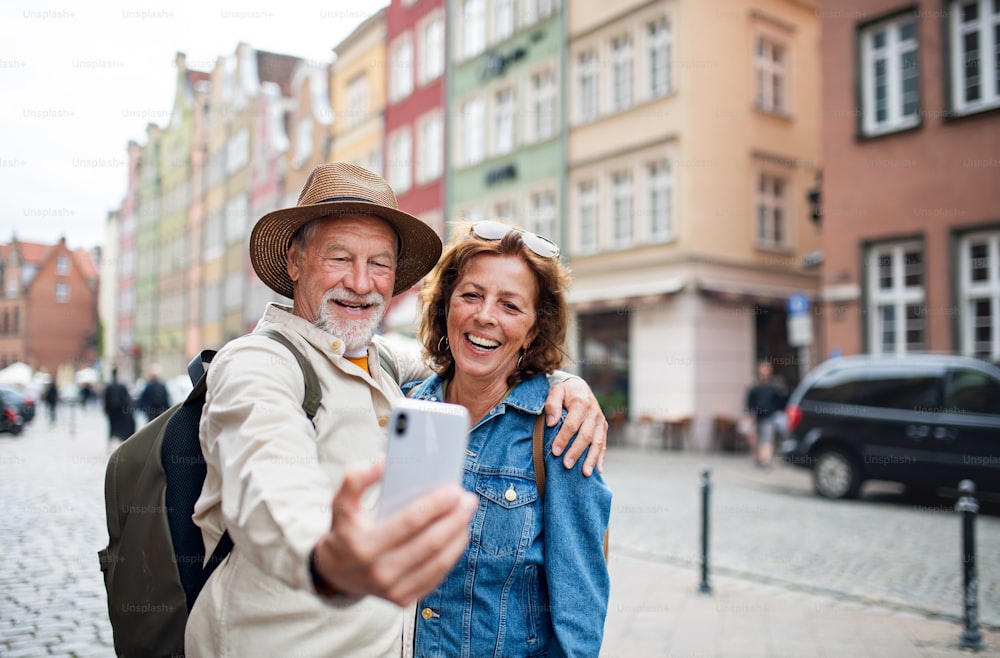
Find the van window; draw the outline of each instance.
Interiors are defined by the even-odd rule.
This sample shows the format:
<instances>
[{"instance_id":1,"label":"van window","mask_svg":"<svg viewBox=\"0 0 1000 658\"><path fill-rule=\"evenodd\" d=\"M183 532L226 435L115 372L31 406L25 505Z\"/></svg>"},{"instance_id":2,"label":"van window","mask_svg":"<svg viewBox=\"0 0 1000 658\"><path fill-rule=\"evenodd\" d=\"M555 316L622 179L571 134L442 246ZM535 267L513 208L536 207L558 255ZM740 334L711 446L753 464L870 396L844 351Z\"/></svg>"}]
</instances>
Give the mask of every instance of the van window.
<instances>
[{"instance_id":1,"label":"van window","mask_svg":"<svg viewBox=\"0 0 1000 658\"><path fill-rule=\"evenodd\" d=\"M853 373L833 373L817 382L805 395L803 399L812 401L919 411L936 411L940 404L940 378L925 372L901 372L897 374L868 373L858 371Z\"/></svg>"},{"instance_id":2,"label":"van window","mask_svg":"<svg viewBox=\"0 0 1000 658\"><path fill-rule=\"evenodd\" d=\"M985 373L969 369L958 369L951 372L947 382L944 401L945 411L956 413L1000 414L1000 383Z\"/></svg>"}]
</instances>

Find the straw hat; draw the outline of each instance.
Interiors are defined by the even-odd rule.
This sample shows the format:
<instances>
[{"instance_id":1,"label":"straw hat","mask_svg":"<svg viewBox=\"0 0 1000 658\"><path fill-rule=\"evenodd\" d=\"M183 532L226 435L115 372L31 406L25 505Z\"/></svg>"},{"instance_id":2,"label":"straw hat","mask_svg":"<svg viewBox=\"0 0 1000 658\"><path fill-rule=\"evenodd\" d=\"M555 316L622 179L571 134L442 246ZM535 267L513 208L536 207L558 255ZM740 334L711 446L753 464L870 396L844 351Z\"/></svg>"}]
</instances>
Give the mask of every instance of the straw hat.
<instances>
[{"instance_id":1,"label":"straw hat","mask_svg":"<svg viewBox=\"0 0 1000 658\"><path fill-rule=\"evenodd\" d=\"M393 296L408 289L430 271L439 259L442 249L441 240L432 228L414 216L399 210L395 194L384 179L365 169L348 163L336 162L319 165L311 173L303 188L296 206L270 212L257 221L251 233L249 249L252 265L260 279L273 290L289 298L294 295L292 282L287 272L287 253L293 236L299 228L313 219L368 215L377 217L391 224L400 239Z\"/></svg>"}]
</instances>

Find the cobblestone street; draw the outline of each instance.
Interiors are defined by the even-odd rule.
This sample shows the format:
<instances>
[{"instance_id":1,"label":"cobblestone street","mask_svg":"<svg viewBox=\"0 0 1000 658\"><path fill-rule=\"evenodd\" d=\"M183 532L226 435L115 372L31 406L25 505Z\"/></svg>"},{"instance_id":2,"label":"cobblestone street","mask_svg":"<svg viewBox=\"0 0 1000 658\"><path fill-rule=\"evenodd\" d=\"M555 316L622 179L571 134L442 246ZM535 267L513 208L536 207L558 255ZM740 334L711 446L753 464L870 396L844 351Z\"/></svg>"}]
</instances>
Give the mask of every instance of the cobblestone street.
<instances>
[{"instance_id":1,"label":"cobblestone street","mask_svg":"<svg viewBox=\"0 0 1000 658\"><path fill-rule=\"evenodd\" d=\"M633 611L638 607L653 615L660 609L637 600L639 580L632 584L624 567L674 574L659 584L658 606L678 601L696 579L700 542L700 468L704 462L712 467L711 568L720 585L714 612L740 610L744 596L805 595L814 607L828 601L833 615L838 606L884 613L886 609L953 622L955 637L961 627L960 523L948 500L929 506L907 504L886 494L852 502L822 500L812 495L807 472L780 466L769 472L754 470L745 457L613 449L607 460L607 478L615 493L611 527L612 581L618 598L609 615L607 656L639 655L614 643L616 637L663 636L659 623L626 632L628 625L645 618ZM107 455L105 418L99 409L63 408L57 427L38 417L19 438L0 433L0 492L4 504L0 518L0 656L113 656L112 639L97 552L107 542L102 485ZM1000 629L1000 565L995 556L1000 542L1000 516L980 515L978 527L981 622L985 628ZM668 650L669 655L714 655L695 645L686 653ZM729 644L740 642L734 629L727 636Z\"/></svg>"},{"instance_id":2,"label":"cobblestone street","mask_svg":"<svg viewBox=\"0 0 1000 658\"><path fill-rule=\"evenodd\" d=\"M614 492L611 539L612 549L634 557L694 568L700 563L700 476L702 463L711 466L710 566L714 572L867 604L875 604L960 621L962 596L961 516L954 511L954 501L942 499L918 505L892 493L892 485L873 485L860 501L830 501L812 494L810 472L779 464L769 471L753 468L748 457L611 449L606 464L607 478ZM979 514L977 524L980 623L1000 629L1000 564L995 555L1000 543L1000 516Z\"/></svg>"}]
</instances>

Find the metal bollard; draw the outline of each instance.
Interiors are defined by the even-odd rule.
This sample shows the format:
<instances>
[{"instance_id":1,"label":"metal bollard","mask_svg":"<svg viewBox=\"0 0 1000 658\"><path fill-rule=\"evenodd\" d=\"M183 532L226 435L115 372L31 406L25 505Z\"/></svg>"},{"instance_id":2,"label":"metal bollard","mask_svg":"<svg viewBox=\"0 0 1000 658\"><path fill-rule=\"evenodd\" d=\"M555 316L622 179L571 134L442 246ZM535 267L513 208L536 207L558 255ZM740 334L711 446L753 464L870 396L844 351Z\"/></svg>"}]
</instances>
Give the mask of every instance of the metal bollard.
<instances>
[{"instance_id":1,"label":"metal bollard","mask_svg":"<svg viewBox=\"0 0 1000 658\"><path fill-rule=\"evenodd\" d=\"M698 588L698 593L709 594L712 592L708 579L709 517L710 475L710 470L707 466L703 466L702 471L702 536L701 581Z\"/></svg>"},{"instance_id":2,"label":"metal bollard","mask_svg":"<svg viewBox=\"0 0 1000 658\"><path fill-rule=\"evenodd\" d=\"M955 507L956 511L962 513L964 601L964 628L959 639L959 647L980 651L984 646L978 620L978 584L976 572L975 520L979 507L975 495L975 483L967 479L959 484L960 497Z\"/></svg>"}]
</instances>

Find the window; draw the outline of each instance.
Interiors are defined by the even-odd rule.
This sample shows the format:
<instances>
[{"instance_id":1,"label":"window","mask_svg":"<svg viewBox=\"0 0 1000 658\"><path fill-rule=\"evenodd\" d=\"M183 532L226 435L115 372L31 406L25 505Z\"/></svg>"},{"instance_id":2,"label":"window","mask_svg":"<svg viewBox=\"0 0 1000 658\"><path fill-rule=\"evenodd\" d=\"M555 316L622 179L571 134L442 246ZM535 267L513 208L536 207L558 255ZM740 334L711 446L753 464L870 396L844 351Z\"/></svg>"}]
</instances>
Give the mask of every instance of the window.
<instances>
[{"instance_id":1,"label":"window","mask_svg":"<svg viewBox=\"0 0 1000 658\"><path fill-rule=\"evenodd\" d=\"M914 369L901 369L897 372L878 371L873 373L845 372L832 372L809 389L804 399L816 402L836 403L863 406L921 411L940 408L940 377L937 373Z\"/></svg>"},{"instance_id":2,"label":"window","mask_svg":"<svg viewBox=\"0 0 1000 658\"><path fill-rule=\"evenodd\" d=\"M959 314L962 334L961 349L963 354L1000 362L1000 231L989 231L966 236L960 241L959 268L960 305Z\"/></svg>"},{"instance_id":3,"label":"window","mask_svg":"<svg viewBox=\"0 0 1000 658\"><path fill-rule=\"evenodd\" d=\"M6 289L7 297L16 297L18 294L18 284L16 279L12 277L7 282Z\"/></svg>"},{"instance_id":4,"label":"window","mask_svg":"<svg viewBox=\"0 0 1000 658\"><path fill-rule=\"evenodd\" d=\"M673 233L672 219L673 199L673 187L670 166L668 161L665 160L648 165L649 185L649 235L653 241L664 241L670 239Z\"/></svg>"},{"instance_id":5,"label":"window","mask_svg":"<svg viewBox=\"0 0 1000 658\"><path fill-rule=\"evenodd\" d=\"M875 135L907 128L917 125L919 118L918 59L916 20L911 13L864 28L861 32L862 128L865 135Z\"/></svg>"},{"instance_id":6,"label":"window","mask_svg":"<svg viewBox=\"0 0 1000 658\"><path fill-rule=\"evenodd\" d=\"M227 174L232 174L246 166L249 161L250 147L248 130L242 129L227 141L226 150L226 160L225 165Z\"/></svg>"},{"instance_id":7,"label":"window","mask_svg":"<svg viewBox=\"0 0 1000 658\"><path fill-rule=\"evenodd\" d=\"M363 72L349 81L347 86L346 101L347 105L344 109L346 127L353 127L361 123L367 117L369 106L369 89L367 77Z\"/></svg>"},{"instance_id":8,"label":"window","mask_svg":"<svg viewBox=\"0 0 1000 658\"><path fill-rule=\"evenodd\" d=\"M581 54L578 59L578 121L582 123L595 119L598 115L597 76L597 63L595 53L591 50Z\"/></svg>"},{"instance_id":9,"label":"window","mask_svg":"<svg viewBox=\"0 0 1000 658\"><path fill-rule=\"evenodd\" d=\"M514 214L513 203L509 200L505 200L503 201L499 201L494 204L493 213L493 217L506 222L512 222L514 218Z\"/></svg>"},{"instance_id":10,"label":"window","mask_svg":"<svg viewBox=\"0 0 1000 658\"><path fill-rule=\"evenodd\" d=\"M410 38L401 38L394 45L391 59L390 82L390 99L394 101L402 99L410 95L413 90L413 45Z\"/></svg>"},{"instance_id":11,"label":"window","mask_svg":"<svg viewBox=\"0 0 1000 658\"><path fill-rule=\"evenodd\" d=\"M409 129L399 131L392 136L390 144L390 160L388 169L390 173L389 180L391 186L397 194L402 193L410 189L412 180L412 139Z\"/></svg>"},{"instance_id":12,"label":"window","mask_svg":"<svg viewBox=\"0 0 1000 658\"><path fill-rule=\"evenodd\" d=\"M465 0L462 7L462 47L461 51L464 58L470 58L485 50L485 0Z\"/></svg>"},{"instance_id":13,"label":"window","mask_svg":"<svg viewBox=\"0 0 1000 658\"><path fill-rule=\"evenodd\" d=\"M619 172L612 176L612 217L613 239L615 247L625 247L630 246L632 237L632 178L628 172Z\"/></svg>"},{"instance_id":14,"label":"window","mask_svg":"<svg viewBox=\"0 0 1000 658\"><path fill-rule=\"evenodd\" d=\"M612 44L612 108L616 111L621 111L629 107L632 101L632 61L631 42L627 35L614 40Z\"/></svg>"},{"instance_id":15,"label":"window","mask_svg":"<svg viewBox=\"0 0 1000 658\"><path fill-rule=\"evenodd\" d=\"M944 402L943 406L946 412L961 413L1000 414L1000 407L997 402L1000 398L1000 383L985 373L974 370L961 368L951 372L946 382Z\"/></svg>"},{"instance_id":16,"label":"window","mask_svg":"<svg viewBox=\"0 0 1000 658\"><path fill-rule=\"evenodd\" d=\"M61 275L65 275L69 273L69 259L68 255L64 254L59 254L56 259L55 268L56 274Z\"/></svg>"},{"instance_id":17,"label":"window","mask_svg":"<svg viewBox=\"0 0 1000 658\"><path fill-rule=\"evenodd\" d=\"M996 0L973 0L964 2L951 2L950 22L951 77L952 83L951 96L953 109L965 113L1000 106L1000 3Z\"/></svg>"},{"instance_id":18,"label":"window","mask_svg":"<svg viewBox=\"0 0 1000 658\"><path fill-rule=\"evenodd\" d=\"M440 113L434 113L421 122L419 127L418 160L416 176L418 182L422 183L436 179L442 175L444 147L442 120Z\"/></svg>"},{"instance_id":19,"label":"window","mask_svg":"<svg viewBox=\"0 0 1000 658\"><path fill-rule=\"evenodd\" d=\"M756 210L757 208L757 229L756 242L758 247L770 249L787 246L789 240L787 235L788 201L787 181L782 177L773 174L761 172L758 176Z\"/></svg>"},{"instance_id":20,"label":"window","mask_svg":"<svg viewBox=\"0 0 1000 658\"><path fill-rule=\"evenodd\" d=\"M500 155L512 152L514 145L514 121L515 111L513 89L507 88L496 92L495 111L495 125L493 151L493 155Z\"/></svg>"},{"instance_id":21,"label":"window","mask_svg":"<svg viewBox=\"0 0 1000 658\"><path fill-rule=\"evenodd\" d=\"M440 17L435 17L424 25L422 32L423 42L420 49L421 64L420 75L420 82L426 83L440 76L444 70L444 23Z\"/></svg>"},{"instance_id":22,"label":"window","mask_svg":"<svg viewBox=\"0 0 1000 658\"><path fill-rule=\"evenodd\" d=\"M555 235L555 195L553 191L548 190L530 195L531 205L531 217L532 223L531 230L539 235L546 237L558 243L558 239Z\"/></svg>"},{"instance_id":23,"label":"window","mask_svg":"<svg viewBox=\"0 0 1000 658\"><path fill-rule=\"evenodd\" d=\"M669 24L665 17L656 22L649 24L648 29L649 35L648 50L649 64L649 95L654 98L666 95L670 90L672 81L671 76L672 41Z\"/></svg>"},{"instance_id":24,"label":"window","mask_svg":"<svg viewBox=\"0 0 1000 658\"><path fill-rule=\"evenodd\" d=\"M598 214L598 199L596 183L591 180L581 182L578 187L579 227L579 250L583 253L589 253L597 250Z\"/></svg>"},{"instance_id":25,"label":"window","mask_svg":"<svg viewBox=\"0 0 1000 658\"><path fill-rule=\"evenodd\" d=\"M484 120L484 104L482 99L473 99L462 105L462 149L460 162L465 165L472 165L484 160L484 142L483 138Z\"/></svg>"},{"instance_id":26,"label":"window","mask_svg":"<svg viewBox=\"0 0 1000 658\"><path fill-rule=\"evenodd\" d=\"M314 142L314 135L313 133L314 123L311 117L303 117L298 123L295 133L295 139L294 158L293 163L296 168L302 167L312 155Z\"/></svg>"},{"instance_id":27,"label":"window","mask_svg":"<svg viewBox=\"0 0 1000 658\"><path fill-rule=\"evenodd\" d=\"M553 15L555 8L556 0L535 0L536 6L536 12L538 20L543 20Z\"/></svg>"},{"instance_id":28,"label":"window","mask_svg":"<svg viewBox=\"0 0 1000 658\"><path fill-rule=\"evenodd\" d=\"M249 233L247 229L249 216L248 201L248 194L242 193L227 202L225 210L225 244L229 245L243 242L246 237Z\"/></svg>"},{"instance_id":29,"label":"window","mask_svg":"<svg viewBox=\"0 0 1000 658\"><path fill-rule=\"evenodd\" d=\"M495 42L503 41L512 35L514 30L514 0L494 0L494 33L493 37Z\"/></svg>"},{"instance_id":30,"label":"window","mask_svg":"<svg viewBox=\"0 0 1000 658\"><path fill-rule=\"evenodd\" d=\"M888 353L902 354L925 349L926 341L924 263L922 248L918 242L871 247L866 258L870 351L875 354Z\"/></svg>"},{"instance_id":31,"label":"window","mask_svg":"<svg viewBox=\"0 0 1000 658\"><path fill-rule=\"evenodd\" d=\"M55 300L59 303L65 303L69 301L69 285L65 282L57 282L55 285Z\"/></svg>"},{"instance_id":32,"label":"window","mask_svg":"<svg viewBox=\"0 0 1000 658\"><path fill-rule=\"evenodd\" d=\"M556 89L554 76L551 70L546 70L532 76L532 134L534 139L539 141L552 137L556 131Z\"/></svg>"},{"instance_id":33,"label":"window","mask_svg":"<svg viewBox=\"0 0 1000 658\"><path fill-rule=\"evenodd\" d=\"M769 39L758 36L756 44L755 61L756 83L756 105L758 109L768 112L783 114L788 113L787 88L787 67L785 46Z\"/></svg>"}]
</instances>

